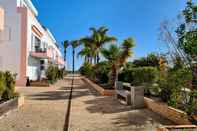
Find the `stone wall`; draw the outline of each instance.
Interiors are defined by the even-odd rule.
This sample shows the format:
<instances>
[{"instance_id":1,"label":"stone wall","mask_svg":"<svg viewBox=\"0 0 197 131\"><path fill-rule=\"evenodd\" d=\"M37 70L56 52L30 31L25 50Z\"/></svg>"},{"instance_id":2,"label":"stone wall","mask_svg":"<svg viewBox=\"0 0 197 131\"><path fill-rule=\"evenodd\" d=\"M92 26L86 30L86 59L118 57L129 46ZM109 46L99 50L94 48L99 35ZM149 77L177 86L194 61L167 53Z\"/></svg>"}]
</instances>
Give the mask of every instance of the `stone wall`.
<instances>
[{"instance_id":1,"label":"stone wall","mask_svg":"<svg viewBox=\"0 0 197 131\"><path fill-rule=\"evenodd\" d=\"M115 95L115 91L113 90L108 90L104 89L97 84L93 83L92 81L87 78L83 77L82 79L96 90L102 95L105 96L111 96Z\"/></svg>"},{"instance_id":2,"label":"stone wall","mask_svg":"<svg viewBox=\"0 0 197 131\"><path fill-rule=\"evenodd\" d=\"M160 102L157 101L149 98L144 97L145 106L150 109L154 112L158 113L159 114L164 117L169 119L177 124L182 125L191 125L191 122L189 121L186 113L182 111L171 107L164 103Z\"/></svg>"}]
</instances>

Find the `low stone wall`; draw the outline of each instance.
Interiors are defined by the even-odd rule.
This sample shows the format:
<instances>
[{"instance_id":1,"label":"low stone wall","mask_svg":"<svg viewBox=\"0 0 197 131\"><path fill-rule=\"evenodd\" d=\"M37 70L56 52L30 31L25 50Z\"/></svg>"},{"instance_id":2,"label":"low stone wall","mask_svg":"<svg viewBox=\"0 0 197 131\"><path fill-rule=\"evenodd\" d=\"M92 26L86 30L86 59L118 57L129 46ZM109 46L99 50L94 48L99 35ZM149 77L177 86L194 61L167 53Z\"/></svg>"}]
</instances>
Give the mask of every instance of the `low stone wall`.
<instances>
[{"instance_id":1,"label":"low stone wall","mask_svg":"<svg viewBox=\"0 0 197 131\"><path fill-rule=\"evenodd\" d=\"M195 125L179 125L177 126L165 126L157 128L157 131L180 131L184 130L191 131L196 131L197 130L197 126Z\"/></svg>"},{"instance_id":2,"label":"low stone wall","mask_svg":"<svg viewBox=\"0 0 197 131\"><path fill-rule=\"evenodd\" d=\"M177 124L182 125L191 125L191 122L189 121L186 113L180 110L173 108L169 106L165 103L159 102L155 100L145 97L144 98L145 106L150 109L154 112L158 113L159 114L164 117L169 119Z\"/></svg>"},{"instance_id":3,"label":"low stone wall","mask_svg":"<svg viewBox=\"0 0 197 131\"><path fill-rule=\"evenodd\" d=\"M82 79L96 90L102 95L105 96L111 96L115 95L115 91L113 90L108 90L104 89L97 84L88 79L89 78L82 77Z\"/></svg>"},{"instance_id":4,"label":"low stone wall","mask_svg":"<svg viewBox=\"0 0 197 131\"><path fill-rule=\"evenodd\" d=\"M17 107L19 108L25 104L25 97L22 95L18 98L17 105L18 103Z\"/></svg>"},{"instance_id":5,"label":"low stone wall","mask_svg":"<svg viewBox=\"0 0 197 131\"><path fill-rule=\"evenodd\" d=\"M19 108L24 105L25 100L24 99L24 95L23 97L22 95L18 97L10 100L1 104L0 105L0 116L4 115L3 114L8 112L14 109Z\"/></svg>"}]
</instances>

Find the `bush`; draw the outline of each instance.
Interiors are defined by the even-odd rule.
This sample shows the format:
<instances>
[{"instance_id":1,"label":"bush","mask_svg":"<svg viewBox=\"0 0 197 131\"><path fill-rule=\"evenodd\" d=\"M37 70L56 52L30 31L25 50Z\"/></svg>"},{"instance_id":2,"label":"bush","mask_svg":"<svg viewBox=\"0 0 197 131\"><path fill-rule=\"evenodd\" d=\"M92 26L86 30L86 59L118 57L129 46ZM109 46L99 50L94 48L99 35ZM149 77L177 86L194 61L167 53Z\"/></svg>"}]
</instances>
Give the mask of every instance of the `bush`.
<instances>
[{"instance_id":1,"label":"bush","mask_svg":"<svg viewBox=\"0 0 197 131\"><path fill-rule=\"evenodd\" d=\"M197 91L192 91L191 93L190 91L189 98L190 98L189 101L185 107L185 111L186 111L188 115L192 115L196 113L194 113L195 111L193 110L196 110L197 112Z\"/></svg>"},{"instance_id":2,"label":"bush","mask_svg":"<svg viewBox=\"0 0 197 131\"><path fill-rule=\"evenodd\" d=\"M108 83L109 78L108 77L108 76L110 69L109 63L105 61L98 63L96 65L95 64L93 68L94 74L93 74L95 79L99 81L99 83Z\"/></svg>"},{"instance_id":3,"label":"bush","mask_svg":"<svg viewBox=\"0 0 197 131\"><path fill-rule=\"evenodd\" d=\"M133 77L133 81L132 84L135 85L139 85L143 83L151 83L155 82L156 78L157 78L157 74L158 74L157 68L153 67L141 67L139 68L134 68L132 73Z\"/></svg>"},{"instance_id":4,"label":"bush","mask_svg":"<svg viewBox=\"0 0 197 131\"><path fill-rule=\"evenodd\" d=\"M5 77L3 72L0 72L0 101L2 98L3 93L6 88L5 81Z\"/></svg>"},{"instance_id":5,"label":"bush","mask_svg":"<svg viewBox=\"0 0 197 131\"><path fill-rule=\"evenodd\" d=\"M187 87L187 84L189 80L190 82L192 78L191 71L189 69L185 68L181 69L175 70L169 70L166 75L161 75L161 77L159 79L158 83L161 89L161 93L160 95L163 101L168 102L169 105L174 107L178 107L177 106L181 99L181 92L183 88Z\"/></svg>"},{"instance_id":6,"label":"bush","mask_svg":"<svg viewBox=\"0 0 197 131\"><path fill-rule=\"evenodd\" d=\"M5 101L10 99L14 97L15 97L15 77L16 77L15 75L10 73L11 72L5 71L7 72L0 72L0 99L1 101Z\"/></svg>"},{"instance_id":7,"label":"bush","mask_svg":"<svg viewBox=\"0 0 197 131\"><path fill-rule=\"evenodd\" d=\"M15 91L15 75L11 74L11 73L7 71L4 73L5 79L5 83L6 87L4 91L2 96L3 100L8 100L14 97Z\"/></svg>"},{"instance_id":8,"label":"bush","mask_svg":"<svg viewBox=\"0 0 197 131\"><path fill-rule=\"evenodd\" d=\"M60 69L56 66L51 65L47 68L46 72L46 76L49 82L49 83L53 84L54 83L59 79L63 79L64 74L62 69Z\"/></svg>"},{"instance_id":9,"label":"bush","mask_svg":"<svg viewBox=\"0 0 197 131\"><path fill-rule=\"evenodd\" d=\"M90 78L92 78L94 76L93 67L90 63L84 63L82 67L81 65L81 68L79 70L80 74L84 75Z\"/></svg>"},{"instance_id":10,"label":"bush","mask_svg":"<svg viewBox=\"0 0 197 131\"><path fill-rule=\"evenodd\" d=\"M150 55L149 53L147 57L143 57L139 59L134 60L133 62L133 66L136 67L151 67L149 66L154 67L159 67L159 61L160 57L157 55L153 53L150 53Z\"/></svg>"},{"instance_id":11,"label":"bush","mask_svg":"<svg viewBox=\"0 0 197 131\"><path fill-rule=\"evenodd\" d=\"M121 74L120 72L119 79L120 80L126 82L128 82L132 84L133 85L139 85L145 83L151 83L155 82L156 79L158 75L158 71L157 68L153 67L139 67L137 68L132 68L128 70L124 70Z\"/></svg>"}]
</instances>

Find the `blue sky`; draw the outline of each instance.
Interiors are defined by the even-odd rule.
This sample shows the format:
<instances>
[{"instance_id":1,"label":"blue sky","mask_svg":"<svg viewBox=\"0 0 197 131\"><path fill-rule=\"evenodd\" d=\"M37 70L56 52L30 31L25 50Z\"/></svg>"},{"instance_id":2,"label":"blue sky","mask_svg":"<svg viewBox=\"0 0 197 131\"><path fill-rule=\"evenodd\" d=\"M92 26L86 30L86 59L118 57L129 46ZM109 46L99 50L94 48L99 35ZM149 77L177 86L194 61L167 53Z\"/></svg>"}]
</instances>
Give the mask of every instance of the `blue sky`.
<instances>
[{"instance_id":1,"label":"blue sky","mask_svg":"<svg viewBox=\"0 0 197 131\"><path fill-rule=\"evenodd\" d=\"M185 5L186 0L32 0L39 13L38 20L44 25L49 28L54 35L56 39L59 43L65 40L69 40L78 39L82 37L90 34L89 29L91 27L95 27L106 26L110 29L109 34L117 37L120 43L124 38L133 37L136 42L136 46L134 49L134 57L137 58L145 55L151 52L159 52L161 43L158 39L159 28L160 24L163 20L176 18L177 14L181 12ZM67 48L67 52L68 67L71 68L72 62L71 48ZM76 63L76 69L78 69L83 62L83 58L77 58ZM81 50L78 47L77 51ZM194 0L195 4L197 0Z\"/></svg>"}]
</instances>

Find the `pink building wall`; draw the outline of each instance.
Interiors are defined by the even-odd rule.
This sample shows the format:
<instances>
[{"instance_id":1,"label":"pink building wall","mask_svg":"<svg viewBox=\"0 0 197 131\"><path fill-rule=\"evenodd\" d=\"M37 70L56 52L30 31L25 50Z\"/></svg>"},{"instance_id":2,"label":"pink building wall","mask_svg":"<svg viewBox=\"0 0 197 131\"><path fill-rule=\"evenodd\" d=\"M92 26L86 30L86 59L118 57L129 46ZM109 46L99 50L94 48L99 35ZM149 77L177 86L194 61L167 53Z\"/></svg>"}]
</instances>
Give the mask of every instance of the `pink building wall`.
<instances>
[{"instance_id":1,"label":"pink building wall","mask_svg":"<svg viewBox=\"0 0 197 131\"><path fill-rule=\"evenodd\" d=\"M3 31L4 27L4 11L0 6L0 31Z\"/></svg>"}]
</instances>

